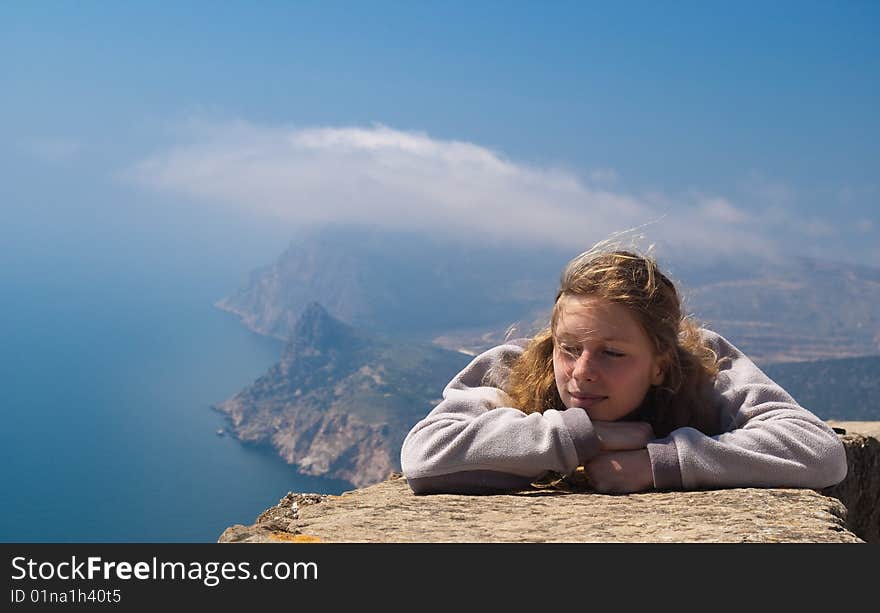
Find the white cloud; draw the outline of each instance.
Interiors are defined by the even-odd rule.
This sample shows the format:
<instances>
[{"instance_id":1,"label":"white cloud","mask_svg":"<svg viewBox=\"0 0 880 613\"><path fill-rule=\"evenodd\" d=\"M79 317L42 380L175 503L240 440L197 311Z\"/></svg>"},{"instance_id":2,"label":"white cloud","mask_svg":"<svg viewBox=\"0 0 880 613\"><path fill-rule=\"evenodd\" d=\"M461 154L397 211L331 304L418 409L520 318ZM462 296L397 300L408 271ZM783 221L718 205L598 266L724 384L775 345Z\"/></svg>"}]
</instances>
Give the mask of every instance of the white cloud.
<instances>
[{"instance_id":1,"label":"white cloud","mask_svg":"<svg viewBox=\"0 0 880 613\"><path fill-rule=\"evenodd\" d=\"M751 220L751 215L737 208L723 198L715 197L709 197L704 200L700 207L702 213L705 219L709 219L723 223L738 224L744 223Z\"/></svg>"},{"instance_id":2,"label":"white cloud","mask_svg":"<svg viewBox=\"0 0 880 613\"><path fill-rule=\"evenodd\" d=\"M804 236L830 236L834 229L822 220L800 220L789 205L795 194L791 189L753 178L773 205L762 214L750 213L726 197L694 190L682 196L660 193L634 194L619 186L615 171L606 168L588 178L580 178L570 171L515 162L495 151L469 142L435 139L422 132L403 132L386 126L293 128L237 122L199 123L188 128L182 142L146 158L127 170L124 176L146 186L212 202L226 203L297 223L334 222L363 223L382 227L427 230L435 233L488 238L514 237L518 241L582 249L616 232L647 225L641 232L667 250L703 254L750 253L767 257L800 251Z\"/></svg>"}]
</instances>

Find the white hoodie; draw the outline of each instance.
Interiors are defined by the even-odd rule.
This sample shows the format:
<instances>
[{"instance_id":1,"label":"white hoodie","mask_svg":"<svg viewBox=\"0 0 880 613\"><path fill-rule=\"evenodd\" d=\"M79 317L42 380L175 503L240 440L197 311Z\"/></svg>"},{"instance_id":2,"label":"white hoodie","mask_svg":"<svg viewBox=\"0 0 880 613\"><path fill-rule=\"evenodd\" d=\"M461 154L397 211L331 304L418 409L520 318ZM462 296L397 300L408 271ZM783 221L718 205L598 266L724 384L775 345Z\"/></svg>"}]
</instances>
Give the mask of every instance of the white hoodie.
<instances>
[{"instance_id":1,"label":"white hoodie","mask_svg":"<svg viewBox=\"0 0 880 613\"><path fill-rule=\"evenodd\" d=\"M475 493L524 488L548 471L569 474L599 453L599 442L587 413L581 408L526 414L513 406L510 398L503 390L510 364L521 354L529 339L519 339L484 352L453 378L443 391L443 401L411 429L402 446L401 467L414 493ZM648 443L655 489L693 489L739 487L796 487L820 489L841 482L848 472L844 447L830 427L803 407L727 340L712 331L702 330L704 339L721 360L708 410L714 411L725 432L711 437L691 427L680 427L664 438Z\"/></svg>"}]
</instances>

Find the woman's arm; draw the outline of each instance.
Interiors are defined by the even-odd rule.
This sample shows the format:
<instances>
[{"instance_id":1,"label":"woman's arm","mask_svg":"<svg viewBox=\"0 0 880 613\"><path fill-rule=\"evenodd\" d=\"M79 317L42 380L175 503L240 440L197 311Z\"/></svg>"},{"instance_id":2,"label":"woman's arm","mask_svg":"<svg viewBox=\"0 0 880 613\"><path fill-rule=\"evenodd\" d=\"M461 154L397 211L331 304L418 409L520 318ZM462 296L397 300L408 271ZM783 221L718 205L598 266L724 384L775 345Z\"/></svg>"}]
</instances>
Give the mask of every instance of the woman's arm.
<instances>
[{"instance_id":1,"label":"woman's arm","mask_svg":"<svg viewBox=\"0 0 880 613\"><path fill-rule=\"evenodd\" d=\"M401 452L401 466L410 486L417 493L451 492L470 493L521 488L548 471L569 474L599 451L599 443L591 422L582 409L526 414L511 405L511 399L502 389L511 362L522 353L524 340L496 347L478 356L445 387L442 401L422 420L415 425L404 440Z\"/></svg>"},{"instance_id":2,"label":"woman's arm","mask_svg":"<svg viewBox=\"0 0 880 613\"><path fill-rule=\"evenodd\" d=\"M797 404L795 400L728 341L716 333L704 331L705 337L722 361L715 383L713 403L726 432L710 437L693 428L686 427L675 430L668 437L648 443L655 488L664 489L692 489L722 487L801 487L818 489L836 484L846 476L847 466L844 448L837 436L821 419Z\"/></svg>"}]
</instances>

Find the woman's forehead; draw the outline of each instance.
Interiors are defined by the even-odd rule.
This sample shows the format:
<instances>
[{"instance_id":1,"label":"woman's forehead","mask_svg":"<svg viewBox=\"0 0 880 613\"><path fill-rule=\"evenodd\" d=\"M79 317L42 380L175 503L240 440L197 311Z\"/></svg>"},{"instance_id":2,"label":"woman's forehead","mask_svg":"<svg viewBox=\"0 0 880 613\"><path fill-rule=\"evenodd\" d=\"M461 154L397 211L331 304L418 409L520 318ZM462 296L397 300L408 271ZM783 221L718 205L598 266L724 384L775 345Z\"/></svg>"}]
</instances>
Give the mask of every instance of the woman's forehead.
<instances>
[{"instance_id":1,"label":"woman's forehead","mask_svg":"<svg viewBox=\"0 0 880 613\"><path fill-rule=\"evenodd\" d=\"M634 342L641 337L641 329L633 317L624 306L598 298L578 297L562 297L553 335L560 339L617 341L622 342Z\"/></svg>"}]
</instances>

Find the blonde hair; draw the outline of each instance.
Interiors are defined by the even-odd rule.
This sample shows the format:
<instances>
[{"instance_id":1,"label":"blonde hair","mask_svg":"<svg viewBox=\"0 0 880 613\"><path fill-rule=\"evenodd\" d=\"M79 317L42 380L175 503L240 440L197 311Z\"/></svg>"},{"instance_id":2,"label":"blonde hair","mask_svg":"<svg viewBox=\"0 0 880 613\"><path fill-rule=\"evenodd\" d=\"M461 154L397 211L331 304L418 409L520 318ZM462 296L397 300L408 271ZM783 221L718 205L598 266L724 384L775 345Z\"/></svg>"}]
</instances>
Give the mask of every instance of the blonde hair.
<instances>
[{"instance_id":1,"label":"blonde hair","mask_svg":"<svg viewBox=\"0 0 880 613\"><path fill-rule=\"evenodd\" d=\"M703 394L718 371L717 356L703 341L697 324L683 312L680 296L674 284L660 270L652 257L627 250L610 248L606 242L600 244L572 259L563 270L549 326L537 333L521 355L512 365L506 388L516 406L527 413L542 412L548 409L565 410L556 386L553 365L554 336L563 297L597 297L626 307L647 335L663 365L663 382L658 386L652 386L641 405L631 417L651 423L657 436L664 436L678 427L692 426L708 434L717 434L719 427L709 416Z\"/></svg>"}]
</instances>

